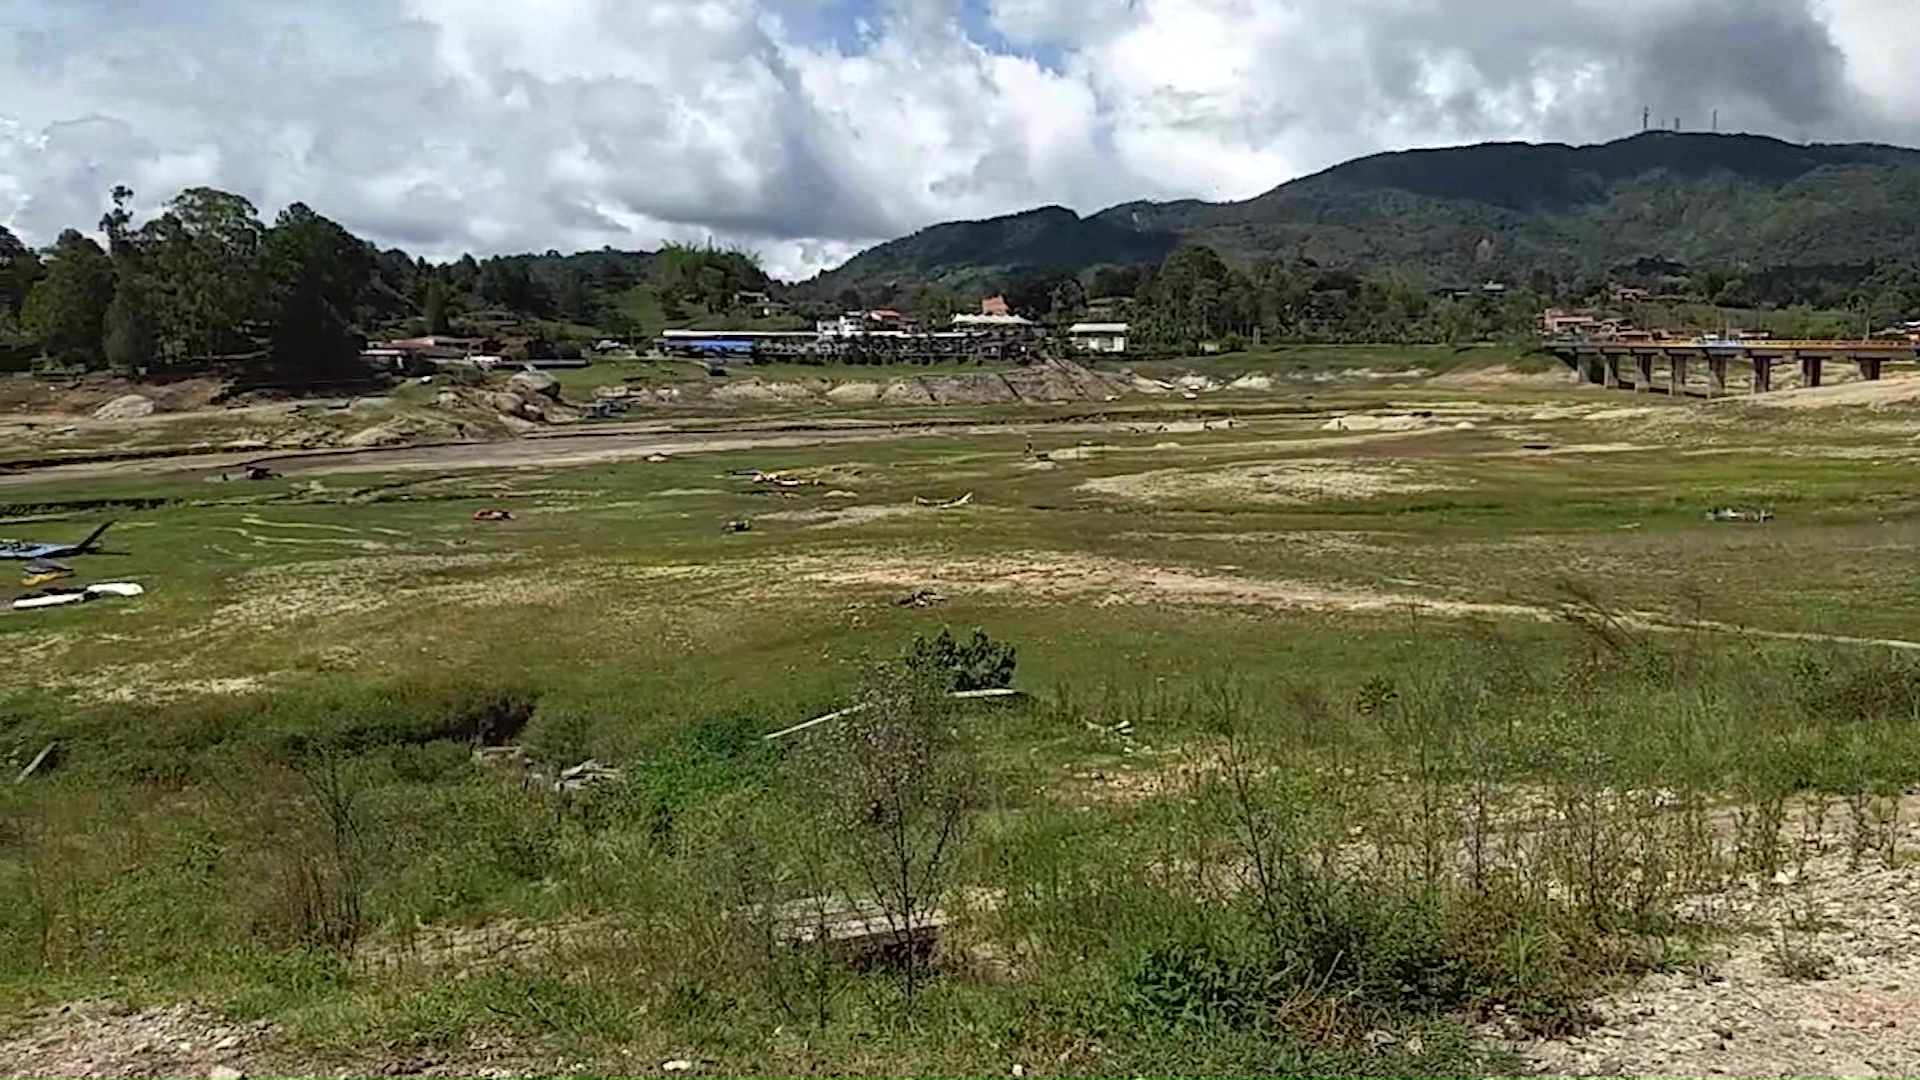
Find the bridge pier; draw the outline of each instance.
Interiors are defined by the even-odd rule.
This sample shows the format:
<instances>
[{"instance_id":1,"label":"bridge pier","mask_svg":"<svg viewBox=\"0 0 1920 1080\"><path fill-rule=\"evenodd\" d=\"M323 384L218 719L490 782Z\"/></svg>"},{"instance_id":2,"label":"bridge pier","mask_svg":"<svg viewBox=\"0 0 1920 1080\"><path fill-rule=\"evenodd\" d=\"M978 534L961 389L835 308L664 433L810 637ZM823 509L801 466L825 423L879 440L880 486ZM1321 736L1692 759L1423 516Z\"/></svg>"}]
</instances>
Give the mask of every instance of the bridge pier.
<instances>
[{"instance_id":1,"label":"bridge pier","mask_svg":"<svg viewBox=\"0 0 1920 1080\"><path fill-rule=\"evenodd\" d=\"M1728 358L1724 356L1709 355L1707 359L1708 375L1708 396L1715 399L1726 395L1727 389L1727 376Z\"/></svg>"},{"instance_id":2,"label":"bridge pier","mask_svg":"<svg viewBox=\"0 0 1920 1080\"><path fill-rule=\"evenodd\" d=\"M1582 356L1579 361L1581 378L1587 383L1603 387L1607 385L1607 370L1604 355L1597 353Z\"/></svg>"},{"instance_id":3,"label":"bridge pier","mask_svg":"<svg viewBox=\"0 0 1920 1080\"><path fill-rule=\"evenodd\" d=\"M1756 356L1751 358L1753 376L1751 390L1751 394L1760 394L1770 392L1772 388L1771 381L1771 375L1774 361L1771 357L1760 357Z\"/></svg>"},{"instance_id":4,"label":"bridge pier","mask_svg":"<svg viewBox=\"0 0 1920 1080\"><path fill-rule=\"evenodd\" d=\"M1617 355L1609 354L1604 357L1605 369L1605 380L1603 385L1610 389L1625 389L1626 385L1621 368L1621 358Z\"/></svg>"},{"instance_id":5,"label":"bridge pier","mask_svg":"<svg viewBox=\"0 0 1920 1080\"><path fill-rule=\"evenodd\" d=\"M1802 385L1807 388L1817 388L1821 386L1823 378L1824 359L1817 356L1803 356L1800 361L1802 373Z\"/></svg>"},{"instance_id":6,"label":"bridge pier","mask_svg":"<svg viewBox=\"0 0 1920 1080\"><path fill-rule=\"evenodd\" d=\"M1855 362L1857 366L1860 379L1864 381L1879 381L1882 376L1882 368L1884 360L1876 358L1857 358Z\"/></svg>"},{"instance_id":7,"label":"bridge pier","mask_svg":"<svg viewBox=\"0 0 1920 1080\"><path fill-rule=\"evenodd\" d=\"M1653 386L1656 354L1652 353L1637 353L1635 357L1637 376L1635 387L1636 392L1650 392Z\"/></svg>"},{"instance_id":8,"label":"bridge pier","mask_svg":"<svg viewBox=\"0 0 1920 1080\"><path fill-rule=\"evenodd\" d=\"M1673 397L1686 397L1687 391L1689 360L1687 356L1676 352L1670 356L1670 369L1669 394Z\"/></svg>"}]
</instances>

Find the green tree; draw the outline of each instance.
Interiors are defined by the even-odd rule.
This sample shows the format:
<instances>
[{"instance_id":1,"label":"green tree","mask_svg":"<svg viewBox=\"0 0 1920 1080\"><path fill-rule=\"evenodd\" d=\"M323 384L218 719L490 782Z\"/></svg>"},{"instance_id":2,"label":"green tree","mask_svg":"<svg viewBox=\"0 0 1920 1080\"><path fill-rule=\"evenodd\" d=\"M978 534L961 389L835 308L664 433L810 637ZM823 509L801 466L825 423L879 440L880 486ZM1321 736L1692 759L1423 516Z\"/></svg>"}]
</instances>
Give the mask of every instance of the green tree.
<instances>
[{"instance_id":1,"label":"green tree","mask_svg":"<svg viewBox=\"0 0 1920 1080\"><path fill-rule=\"evenodd\" d=\"M133 273L122 273L117 275L112 299L105 312L103 349L106 364L117 374L133 375L148 367L156 357L155 332L150 300L144 283Z\"/></svg>"},{"instance_id":2,"label":"green tree","mask_svg":"<svg viewBox=\"0 0 1920 1080\"><path fill-rule=\"evenodd\" d=\"M558 312L562 318L574 323L591 325L598 321L600 311L597 299L587 287L580 274L572 271L565 271L562 275L556 301Z\"/></svg>"},{"instance_id":3,"label":"green tree","mask_svg":"<svg viewBox=\"0 0 1920 1080\"><path fill-rule=\"evenodd\" d=\"M0 316L17 317L25 303L29 292L42 275L43 269L39 256L35 252L4 226L0 226Z\"/></svg>"},{"instance_id":4,"label":"green tree","mask_svg":"<svg viewBox=\"0 0 1920 1080\"><path fill-rule=\"evenodd\" d=\"M446 334L450 328L449 310L450 290L447 280L442 274L435 273L429 278L423 306L427 334Z\"/></svg>"},{"instance_id":5,"label":"green tree","mask_svg":"<svg viewBox=\"0 0 1920 1080\"><path fill-rule=\"evenodd\" d=\"M357 363L361 344L353 323L353 312L373 277L374 252L343 227L297 202L281 213L264 240L263 253L270 326L270 349L274 365L287 377L302 378L332 375Z\"/></svg>"},{"instance_id":6,"label":"green tree","mask_svg":"<svg viewBox=\"0 0 1920 1080\"><path fill-rule=\"evenodd\" d=\"M21 322L43 355L63 365L92 369L101 367L103 327L106 310L112 299L115 277L110 259L97 243L70 229L62 233L49 253L45 274L33 287L21 312Z\"/></svg>"},{"instance_id":7,"label":"green tree","mask_svg":"<svg viewBox=\"0 0 1920 1080\"><path fill-rule=\"evenodd\" d=\"M248 350L255 343L254 332L266 315L265 282L260 259L264 230L251 203L240 196L208 188L185 190L170 203L167 211L141 229L138 245L156 284L159 332L163 350L177 358L220 355Z\"/></svg>"}]
</instances>

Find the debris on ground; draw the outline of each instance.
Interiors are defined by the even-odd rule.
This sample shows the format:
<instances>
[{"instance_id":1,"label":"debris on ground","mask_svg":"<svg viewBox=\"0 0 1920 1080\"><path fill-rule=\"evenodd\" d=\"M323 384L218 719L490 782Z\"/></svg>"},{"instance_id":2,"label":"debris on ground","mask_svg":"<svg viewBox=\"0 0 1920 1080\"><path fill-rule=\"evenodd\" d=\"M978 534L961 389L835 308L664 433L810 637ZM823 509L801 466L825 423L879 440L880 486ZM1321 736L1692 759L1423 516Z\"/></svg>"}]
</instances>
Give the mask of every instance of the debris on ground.
<instances>
[{"instance_id":1,"label":"debris on ground","mask_svg":"<svg viewBox=\"0 0 1920 1080\"><path fill-rule=\"evenodd\" d=\"M751 528L751 523L747 521L731 521L725 527L724 531L730 534L736 534L748 532Z\"/></svg>"},{"instance_id":2,"label":"debris on ground","mask_svg":"<svg viewBox=\"0 0 1920 1080\"><path fill-rule=\"evenodd\" d=\"M1708 520L1721 523L1764 523L1772 521L1774 516L1771 511L1755 509L1725 508L1708 512Z\"/></svg>"},{"instance_id":3,"label":"debris on ground","mask_svg":"<svg viewBox=\"0 0 1920 1080\"><path fill-rule=\"evenodd\" d=\"M477 522L504 522L513 520L511 513L507 510L494 508L487 508L475 512L472 519Z\"/></svg>"},{"instance_id":4,"label":"debris on ground","mask_svg":"<svg viewBox=\"0 0 1920 1080\"><path fill-rule=\"evenodd\" d=\"M862 712L868 707L865 703L833 712L764 736L765 741L777 741ZM951 692L948 696L955 701L1019 701L1029 698L1027 692L1010 688L991 688L980 690Z\"/></svg>"},{"instance_id":5,"label":"debris on ground","mask_svg":"<svg viewBox=\"0 0 1920 1080\"><path fill-rule=\"evenodd\" d=\"M958 498L943 502L916 497L914 501L917 506L936 509L953 509L960 508L970 505L974 498L974 494L970 492Z\"/></svg>"},{"instance_id":6,"label":"debris on ground","mask_svg":"<svg viewBox=\"0 0 1920 1080\"><path fill-rule=\"evenodd\" d=\"M228 1023L194 1006L182 1005L140 1011L114 1002L77 1002L45 1013L17 1038L0 1042L0 1068L6 1076L81 1078L153 1076L243 1078L273 1031L267 1023ZM269 1066L254 1070L261 1075L287 1075Z\"/></svg>"},{"instance_id":7,"label":"debris on ground","mask_svg":"<svg viewBox=\"0 0 1920 1080\"><path fill-rule=\"evenodd\" d=\"M590 760L563 770L555 781L553 787L556 792L571 793L585 790L597 784L618 779L623 775L621 770Z\"/></svg>"},{"instance_id":8,"label":"debris on ground","mask_svg":"<svg viewBox=\"0 0 1920 1080\"><path fill-rule=\"evenodd\" d=\"M767 924L775 940L785 945L821 945L847 963L859 965L903 958L905 954L931 955L940 932L949 923L949 916L936 908L916 911L907 925L878 905L832 896L817 896L771 905L755 905L739 909L733 915L742 922Z\"/></svg>"},{"instance_id":9,"label":"debris on ground","mask_svg":"<svg viewBox=\"0 0 1920 1080\"><path fill-rule=\"evenodd\" d=\"M32 588L55 581L73 577L75 572L72 568L63 564L49 561L34 561L23 567L22 586Z\"/></svg>"},{"instance_id":10,"label":"debris on ground","mask_svg":"<svg viewBox=\"0 0 1920 1080\"><path fill-rule=\"evenodd\" d=\"M947 597L932 588L919 590L896 601L897 606L912 608L927 608L946 603Z\"/></svg>"},{"instance_id":11,"label":"debris on ground","mask_svg":"<svg viewBox=\"0 0 1920 1080\"><path fill-rule=\"evenodd\" d=\"M279 478L279 474L269 467L261 464L250 464L243 467L242 479L251 482L259 482Z\"/></svg>"},{"instance_id":12,"label":"debris on ground","mask_svg":"<svg viewBox=\"0 0 1920 1080\"><path fill-rule=\"evenodd\" d=\"M746 478L753 484L770 485L780 488L793 488L821 486L823 481L811 478L797 477L781 472L770 472L757 469L736 470L732 475Z\"/></svg>"},{"instance_id":13,"label":"debris on ground","mask_svg":"<svg viewBox=\"0 0 1920 1080\"><path fill-rule=\"evenodd\" d=\"M59 765L60 744L57 740L49 743L16 775L15 784L23 784L42 771L51 771Z\"/></svg>"},{"instance_id":14,"label":"debris on ground","mask_svg":"<svg viewBox=\"0 0 1920 1080\"><path fill-rule=\"evenodd\" d=\"M104 583L84 587L53 587L25 594L15 599L11 605L15 610L24 611L83 603L107 597L129 598L144 595L144 587L134 583Z\"/></svg>"}]
</instances>

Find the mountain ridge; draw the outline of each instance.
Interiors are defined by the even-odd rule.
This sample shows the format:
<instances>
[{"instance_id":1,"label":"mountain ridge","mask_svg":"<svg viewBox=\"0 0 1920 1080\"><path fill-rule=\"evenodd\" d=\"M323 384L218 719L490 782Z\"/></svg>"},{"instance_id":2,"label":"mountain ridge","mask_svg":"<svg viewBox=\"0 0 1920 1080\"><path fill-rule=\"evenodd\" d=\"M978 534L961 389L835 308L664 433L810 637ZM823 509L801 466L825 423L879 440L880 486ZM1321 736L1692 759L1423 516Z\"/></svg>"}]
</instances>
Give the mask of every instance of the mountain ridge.
<instances>
[{"instance_id":1,"label":"mountain ridge","mask_svg":"<svg viewBox=\"0 0 1920 1080\"><path fill-rule=\"evenodd\" d=\"M1920 150L1873 143L1798 144L1763 135L1656 132L1598 144L1502 142L1377 153L1352 159L1237 202L1131 201L1083 217L1056 205L978 221L941 223L869 249L800 287L817 295L882 287L989 288L1038 271L1080 273L1099 266L1158 262L1183 243L1206 243L1234 263L1301 259L1334 269L1393 272L1438 283L1545 273L1564 276L1599 273L1643 259L1772 268L1912 260L1920 246Z\"/></svg>"}]
</instances>

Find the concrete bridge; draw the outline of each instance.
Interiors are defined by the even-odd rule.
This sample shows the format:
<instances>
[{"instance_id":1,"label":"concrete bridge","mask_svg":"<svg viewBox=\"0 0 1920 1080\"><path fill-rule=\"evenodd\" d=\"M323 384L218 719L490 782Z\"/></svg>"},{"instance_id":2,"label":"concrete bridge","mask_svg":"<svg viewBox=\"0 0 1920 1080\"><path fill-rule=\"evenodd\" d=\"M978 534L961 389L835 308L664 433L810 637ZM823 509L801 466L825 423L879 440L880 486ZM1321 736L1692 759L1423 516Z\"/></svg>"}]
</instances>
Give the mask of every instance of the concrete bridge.
<instances>
[{"instance_id":1,"label":"concrete bridge","mask_svg":"<svg viewBox=\"0 0 1920 1080\"><path fill-rule=\"evenodd\" d=\"M1550 342L1547 348L1572 366L1582 381L1615 389L1632 389L1644 392L1654 390L1656 370L1664 364L1666 378L1660 387L1677 397L1688 393L1692 371L1704 371L1706 396L1726 396L1730 364L1751 370L1750 393L1758 394L1772 391L1774 367L1781 363L1798 364L1804 387L1821 387L1828 363L1853 364L1861 380L1878 381L1887 362L1920 362L1920 343L1881 341L1744 340L1707 339L1660 341L1623 341L1603 339L1560 339Z\"/></svg>"}]
</instances>

